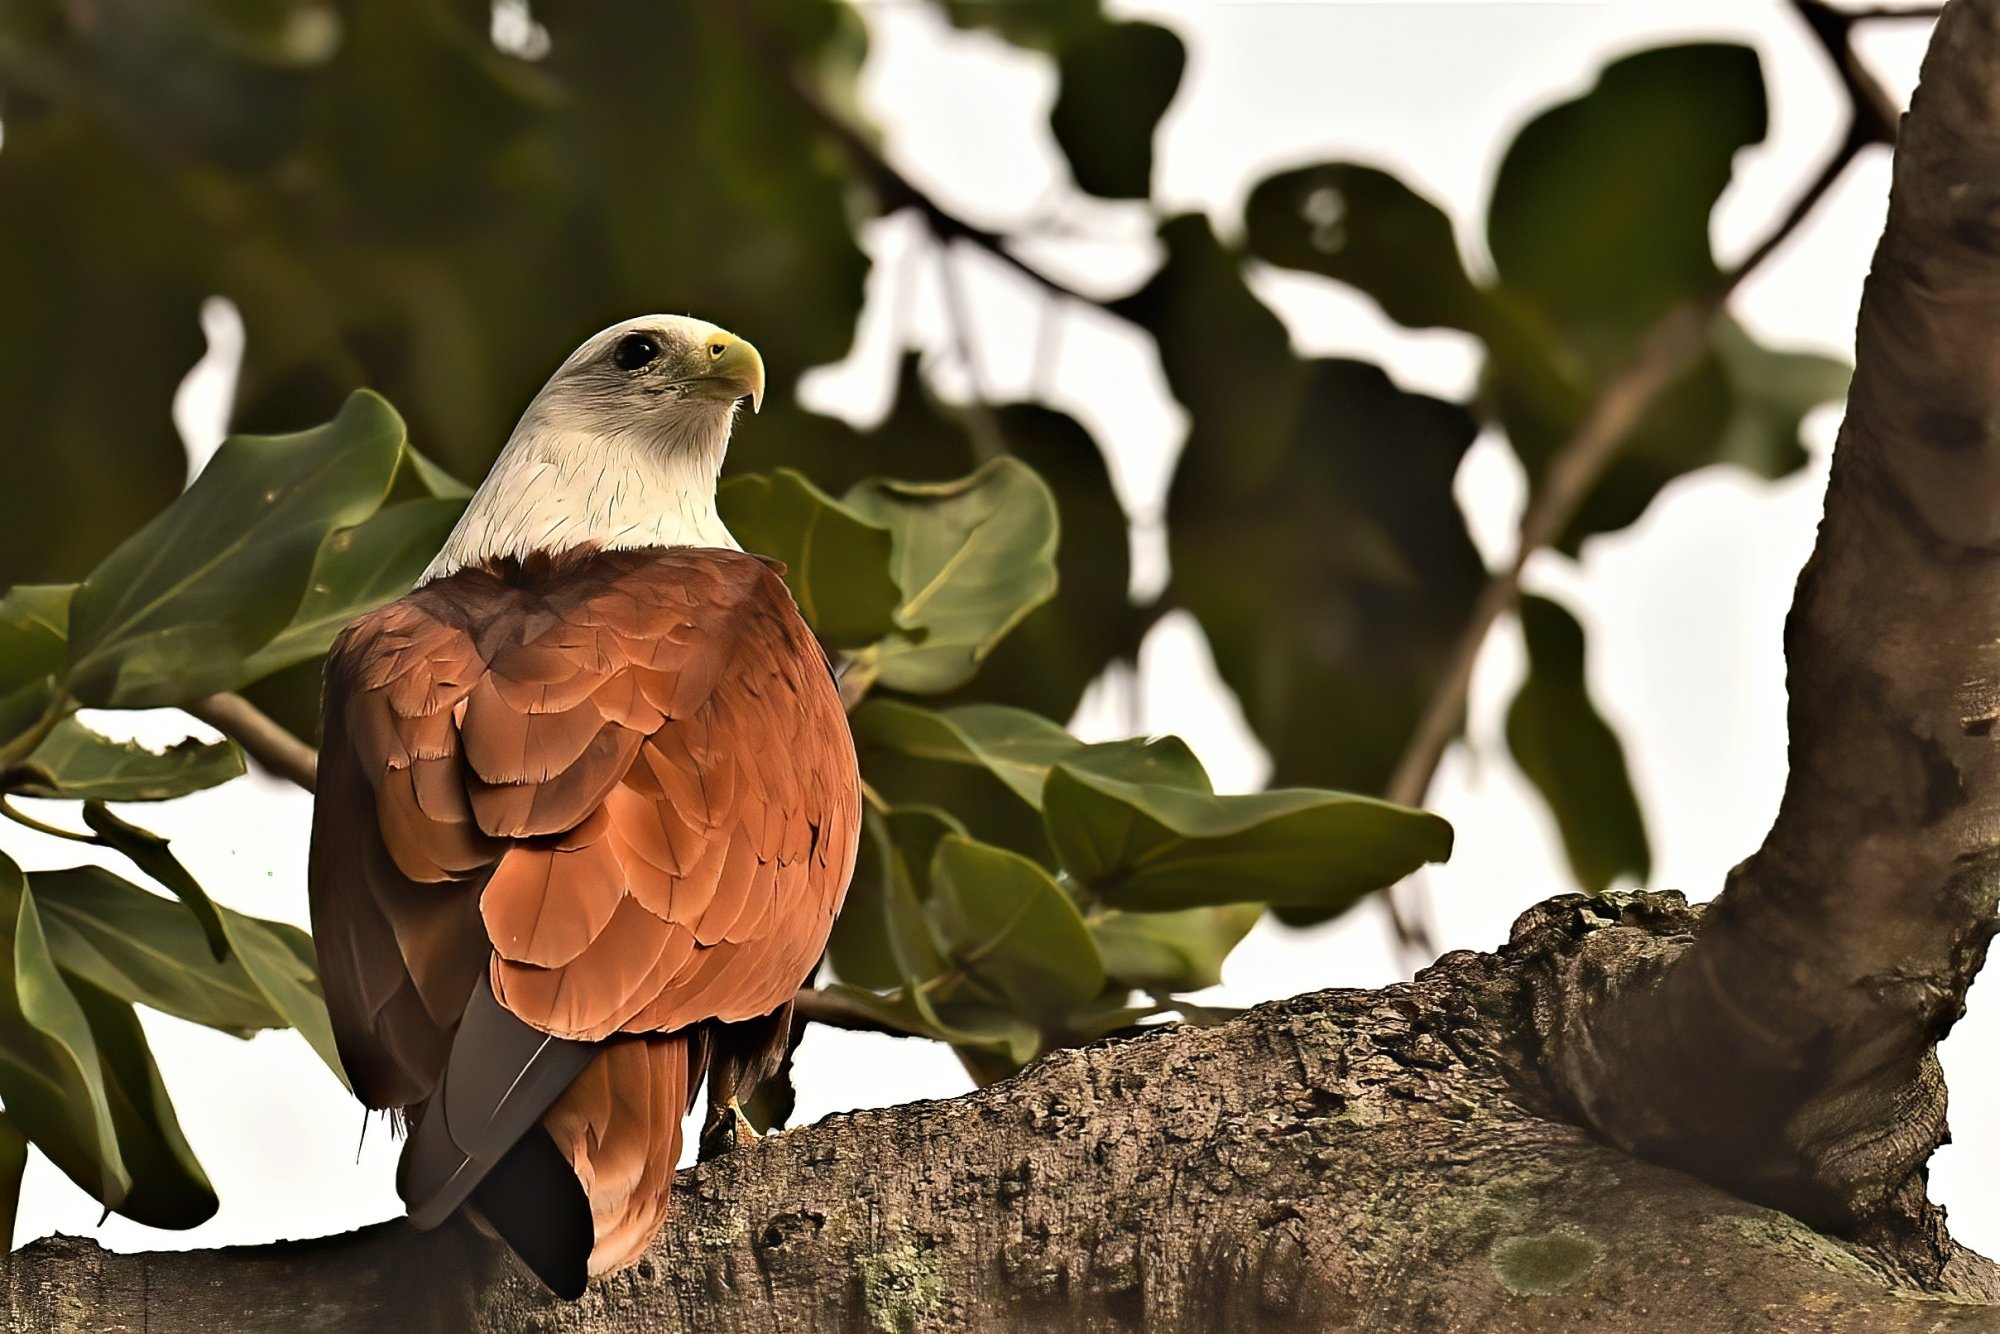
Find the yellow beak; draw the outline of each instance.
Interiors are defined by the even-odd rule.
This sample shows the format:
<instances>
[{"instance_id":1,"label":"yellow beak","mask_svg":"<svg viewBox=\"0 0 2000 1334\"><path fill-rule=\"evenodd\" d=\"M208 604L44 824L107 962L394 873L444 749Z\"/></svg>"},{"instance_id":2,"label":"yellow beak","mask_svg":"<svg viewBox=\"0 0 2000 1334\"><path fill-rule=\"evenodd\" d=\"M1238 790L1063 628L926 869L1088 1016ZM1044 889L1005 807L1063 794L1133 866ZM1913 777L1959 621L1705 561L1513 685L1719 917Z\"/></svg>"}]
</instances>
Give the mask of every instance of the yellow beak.
<instances>
[{"instance_id":1,"label":"yellow beak","mask_svg":"<svg viewBox=\"0 0 2000 1334\"><path fill-rule=\"evenodd\" d=\"M749 397L754 413L760 409L765 386L765 371L760 352L749 342L725 331L715 331L708 339L704 349L707 361L700 378L714 381L725 388L730 399Z\"/></svg>"}]
</instances>

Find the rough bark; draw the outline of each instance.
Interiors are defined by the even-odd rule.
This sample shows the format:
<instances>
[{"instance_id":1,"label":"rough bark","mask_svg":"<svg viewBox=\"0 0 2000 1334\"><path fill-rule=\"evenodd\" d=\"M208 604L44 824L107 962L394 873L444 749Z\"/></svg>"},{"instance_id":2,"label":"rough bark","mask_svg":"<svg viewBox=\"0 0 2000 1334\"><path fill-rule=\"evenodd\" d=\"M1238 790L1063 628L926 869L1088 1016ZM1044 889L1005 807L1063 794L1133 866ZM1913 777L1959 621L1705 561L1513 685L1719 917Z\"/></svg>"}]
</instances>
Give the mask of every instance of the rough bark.
<instances>
[{"instance_id":1,"label":"rough bark","mask_svg":"<svg viewBox=\"0 0 2000 1334\"><path fill-rule=\"evenodd\" d=\"M674 1219L646 1262L568 1306L546 1296L469 1227L421 1235L396 1222L325 1240L210 1252L113 1255L73 1238L40 1242L17 1254L5 1275L15 1330L714 1330L1699 1330L1993 1329L2000 1286L1985 1263L1942 1244L1922 1285L1895 1264L1673 1170L1643 1163L1546 1114L1530 1013L1549 978L1586 955L1629 967L1644 951L1591 951L1593 939L1674 940L1696 920L1675 895L1557 899L1528 913L1499 955L1452 954L1412 983L1378 992L1330 991L1268 1006L1218 1028L1180 1027L1052 1056L1015 1079L959 1099L829 1118L682 1172Z\"/></svg>"},{"instance_id":2,"label":"rough bark","mask_svg":"<svg viewBox=\"0 0 2000 1334\"><path fill-rule=\"evenodd\" d=\"M1786 630L1791 732L1790 780L1766 844L1734 872L1697 933L1645 945L1650 958L1607 981L1589 952L1549 980L1538 1011L1549 1077L1575 1117L1638 1155L1700 1171L1707 1179L1848 1237L1870 1240L1920 1272L1940 1225L1925 1197L1921 1169L1945 1134L1945 1089L1935 1054L1985 956L2000 895L2000 749L1992 732L2000 710L2000 328L2000 1L1956 0L1942 15L1897 147L1891 210L1860 310L1857 365L1815 554L1803 574ZM1627 949L1608 933L1592 949Z\"/></svg>"}]
</instances>

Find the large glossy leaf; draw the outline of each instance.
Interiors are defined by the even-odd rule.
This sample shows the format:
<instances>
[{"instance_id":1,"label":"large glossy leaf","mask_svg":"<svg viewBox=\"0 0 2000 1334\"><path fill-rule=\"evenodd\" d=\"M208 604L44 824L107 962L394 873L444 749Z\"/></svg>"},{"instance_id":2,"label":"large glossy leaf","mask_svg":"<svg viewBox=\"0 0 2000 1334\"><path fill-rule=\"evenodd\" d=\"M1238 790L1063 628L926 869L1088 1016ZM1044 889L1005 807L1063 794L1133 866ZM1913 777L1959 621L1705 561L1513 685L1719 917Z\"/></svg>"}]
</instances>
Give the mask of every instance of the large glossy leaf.
<instances>
[{"instance_id":1,"label":"large glossy leaf","mask_svg":"<svg viewBox=\"0 0 2000 1334\"><path fill-rule=\"evenodd\" d=\"M1721 276L1709 242L1711 210L1730 179L1734 155L1766 133L1765 95L1756 53L1739 45L1701 44L1645 51L1609 65L1589 93L1544 113L1520 132L1501 167L1489 213L1489 243L1501 276L1495 298L1511 318L1490 340L1486 394L1536 487L1611 376L1622 370L1645 336L1670 310L1712 295ZM1557 543L1572 553L1586 536L1632 523L1674 477L1713 462L1733 461L1772 477L1798 466L1797 418L1826 392L1827 366L1799 364L1791 380L1724 317L1694 365L1653 400Z\"/></svg>"},{"instance_id":2,"label":"large glossy leaf","mask_svg":"<svg viewBox=\"0 0 2000 1334\"><path fill-rule=\"evenodd\" d=\"M1588 892L1599 893L1627 874L1643 883L1650 870L1650 854L1644 822L1618 737L1594 707L1585 678L1585 632L1566 609L1545 599L1532 597L1523 599L1520 616L1529 654L1529 672L1507 715L1507 742L1517 762L1544 797L1556 819L1570 863L1580 885Z\"/></svg>"},{"instance_id":3,"label":"large glossy leaf","mask_svg":"<svg viewBox=\"0 0 2000 1334\"><path fill-rule=\"evenodd\" d=\"M1055 765L1044 790L1042 811L1064 869L1113 907L1165 910L1226 903L1257 902L1336 912L1451 852L1451 827L1440 817L1365 797L1304 788L1219 797L1188 779L1200 769L1177 739L1093 746Z\"/></svg>"},{"instance_id":4,"label":"large glossy leaf","mask_svg":"<svg viewBox=\"0 0 2000 1334\"><path fill-rule=\"evenodd\" d=\"M1761 345L1735 320L1725 315L1717 320L1709 342L1731 391L1733 411L1714 449L1717 461L1734 464L1762 477L1778 478L1802 466L1807 461L1800 437L1802 419L1816 407L1844 400L1852 372L1847 362L1817 354L1776 350Z\"/></svg>"},{"instance_id":5,"label":"large glossy leaf","mask_svg":"<svg viewBox=\"0 0 2000 1334\"><path fill-rule=\"evenodd\" d=\"M1294 355L1285 326L1246 286L1239 258L1221 246L1205 216L1184 215L1162 222L1158 234L1167 251L1165 263L1139 291L1112 307L1154 334L1172 393L1193 417L1184 457L1230 459L1228 474L1232 494L1254 489L1278 472L1298 424L1306 369Z\"/></svg>"},{"instance_id":6,"label":"large glossy leaf","mask_svg":"<svg viewBox=\"0 0 2000 1334\"><path fill-rule=\"evenodd\" d=\"M1131 912L1109 909L1092 913L1086 920L1109 976L1131 987L1172 991L1194 991L1220 983L1222 962L1264 914L1261 903L1235 903L1165 912Z\"/></svg>"},{"instance_id":7,"label":"large glossy leaf","mask_svg":"<svg viewBox=\"0 0 2000 1334\"><path fill-rule=\"evenodd\" d=\"M67 669L68 609L75 585L22 585L9 590L0 600L0 753L17 760L32 745L40 727L60 709L60 682Z\"/></svg>"},{"instance_id":8,"label":"large glossy leaf","mask_svg":"<svg viewBox=\"0 0 2000 1334\"><path fill-rule=\"evenodd\" d=\"M137 707L179 703L241 683L244 659L287 626L303 597L321 544L330 532L361 522L382 503L405 441L402 420L382 398L357 392L329 424L287 437L239 437L226 443L183 496L105 559L78 588L69 613L73 692L85 703Z\"/></svg>"},{"instance_id":9,"label":"large glossy leaf","mask_svg":"<svg viewBox=\"0 0 2000 1334\"><path fill-rule=\"evenodd\" d=\"M321 656L344 626L367 611L406 593L441 548L464 507L463 497L444 496L410 500L383 508L358 524L327 534L320 544L303 596L288 625L245 661L238 675L245 681L257 680L282 669Z\"/></svg>"},{"instance_id":10,"label":"large glossy leaf","mask_svg":"<svg viewBox=\"0 0 2000 1334\"><path fill-rule=\"evenodd\" d=\"M130 1005L89 985L64 978L89 1024L100 1062L121 1160L132 1180L131 1189L117 1205L118 1213L151 1227L183 1229L196 1226L214 1215L219 1200L184 1134L138 1019Z\"/></svg>"},{"instance_id":11,"label":"large glossy leaf","mask_svg":"<svg viewBox=\"0 0 2000 1334\"><path fill-rule=\"evenodd\" d=\"M1133 660L1153 616L1130 602L1130 525L1098 445L1078 422L1063 414L1032 404L1011 404L994 409L990 416L1009 453L1029 465L1051 490L1059 511L1060 540L1056 556L1058 583L1055 597L1026 616L990 653L978 678L963 691L964 697L1020 706L1059 720L1072 716L1088 687L1114 662Z\"/></svg>"},{"instance_id":12,"label":"large glossy leaf","mask_svg":"<svg viewBox=\"0 0 2000 1334\"><path fill-rule=\"evenodd\" d=\"M874 647L866 661L880 685L917 693L937 693L967 681L1004 634L1056 591L1057 511L1049 490L1031 470L1016 460L995 459L966 478L947 483L866 482L849 491L844 503L864 518L889 528L894 540L893 576L903 598L894 612L899 631Z\"/></svg>"},{"instance_id":13,"label":"large glossy leaf","mask_svg":"<svg viewBox=\"0 0 2000 1334\"><path fill-rule=\"evenodd\" d=\"M56 585L22 585L9 589L0 600L0 692L62 672L67 665L69 609L76 586L60 583Z\"/></svg>"},{"instance_id":14,"label":"large glossy leaf","mask_svg":"<svg viewBox=\"0 0 2000 1334\"><path fill-rule=\"evenodd\" d=\"M1039 810L1042 786L1053 763L1082 744L1061 727L1034 713L998 705L969 705L937 711L891 699L873 699L864 704L852 717L857 743L864 748L881 747L919 758L982 766L990 771L1027 804Z\"/></svg>"},{"instance_id":15,"label":"large glossy leaf","mask_svg":"<svg viewBox=\"0 0 2000 1334\"><path fill-rule=\"evenodd\" d=\"M168 799L218 785L245 773L242 751L230 740L208 743L189 738L158 752L133 741L116 742L98 733L72 715L59 721L29 757L3 775L7 788L30 796L108 801L151 801Z\"/></svg>"},{"instance_id":16,"label":"large glossy leaf","mask_svg":"<svg viewBox=\"0 0 2000 1334\"><path fill-rule=\"evenodd\" d=\"M1172 32L1151 23L1125 22L1092 26L1063 42L1058 52L1059 93L1050 114L1050 125L1071 166L1078 184L1093 195L1144 199L1150 190L1154 128L1175 95L1185 61L1183 44Z\"/></svg>"},{"instance_id":17,"label":"large glossy leaf","mask_svg":"<svg viewBox=\"0 0 2000 1334\"><path fill-rule=\"evenodd\" d=\"M194 876L171 850L170 840L122 819L100 801L86 801L82 813L86 824L104 845L121 853L183 903L200 926L216 961L227 957L228 938L220 911Z\"/></svg>"},{"instance_id":18,"label":"large glossy leaf","mask_svg":"<svg viewBox=\"0 0 2000 1334\"><path fill-rule=\"evenodd\" d=\"M1728 182L1736 151L1763 138L1767 126L1765 93L1757 56L1747 46L1697 44L1644 51L1607 65L1589 93L1542 113L1518 134L1501 164L1489 210L1488 239L1505 293L1537 314L1589 380L1623 359L1638 336L1674 305L1700 292L1718 276L1709 241L1709 213Z\"/></svg>"},{"instance_id":19,"label":"large glossy leaf","mask_svg":"<svg viewBox=\"0 0 2000 1334\"><path fill-rule=\"evenodd\" d=\"M1104 968L1095 944L1074 904L1044 868L1017 854L953 834L939 841L931 865L931 914L954 965L1000 993L1017 1010L1052 1021L1093 999L1105 984Z\"/></svg>"},{"instance_id":20,"label":"large glossy leaf","mask_svg":"<svg viewBox=\"0 0 2000 1334\"><path fill-rule=\"evenodd\" d=\"M0 1092L10 1118L70 1178L109 1208L117 1208L132 1188L132 1179L120 1156L116 1124L94 1035L81 1006L54 964L28 884L11 860L0 863L0 904L4 904L6 986L0 988Z\"/></svg>"},{"instance_id":21,"label":"large glossy leaf","mask_svg":"<svg viewBox=\"0 0 2000 1334\"><path fill-rule=\"evenodd\" d=\"M306 934L234 913L225 913L222 918L232 957L238 960L265 999L289 1026L297 1030L341 1082L347 1082L317 978L313 946Z\"/></svg>"},{"instance_id":22,"label":"large glossy leaf","mask_svg":"<svg viewBox=\"0 0 2000 1334\"><path fill-rule=\"evenodd\" d=\"M61 969L126 1002L141 1004L204 1026L246 1037L258 1030L289 1026L290 1020L273 1003L236 953L218 962L194 917L179 903L144 890L100 866L34 872L30 877L51 953ZM303 932L284 924L244 916L235 926L238 936L259 933L275 938L297 958L308 958L313 945ZM219 909L225 921L241 916L228 908Z\"/></svg>"},{"instance_id":23,"label":"large glossy leaf","mask_svg":"<svg viewBox=\"0 0 2000 1334\"><path fill-rule=\"evenodd\" d=\"M718 507L730 531L746 549L785 562L785 579L806 619L821 639L837 647L860 648L895 633L894 613L902 597L891 575L892 539L887 527L861 517L792 468L734 479L723 486L717 496Z\"/></svg>"},{"instance_id":24,"label":"large glossy leaf","mask_svg":"<svg viewBox=\"0 0 2000 1334\"><path fill-rule=\"evenodd\" d=\"M913 806L885 810L871 804L864 812L863 833L853 880L829 941L828 954L835 972L845 981L872 988L918 987L934 981L948 971L942 950L924 913L916 875L928 873L932 847L946 835L963 832L963 826L946 810Z\"/></svg>"},{"instance_id":25,"label":"large glossy leaf","mask_svg":"<svg viewBox=\"0 0 2000 1334\"><path fill-rule=\"evenodd\" d=\"M1809 410L1843 396L1849 371L1842 362L1816 355L1775 351L1757 343L1733 319L1723 314L1712 325L1707 346L1691 368L1656 397L1621 446L1557 543L1572 554L1590 534L1615 530L1635 521L1664 487L1686 473L1715 464L1733 464L1770 479L1784 475L1805 463L1799 426ZM1537 485L1555 455L1575 431L1591 404L1592 387L1566 381L1541 357L1546 350L1518 342L1499 345L1487 375L1489 391L1511 443Z\"/></svg>"},{"instance_id":26,"label":"large glossy leaf","mask_svg":"<svg viewBox=\"0 0 2000 1334\"><path fill-rule=\"evenodd\" d=\"M1169 494L1168 520L1175 594L1199 620L1220 671L1274 762L1274 782L1381 792L1446 664L1486 575L1453 493L1454 478L1479 426L1464 408L1400 389L1377 367L1353 361L1313 362L1300 416L1271 467L1255 471L1226 435L1190 438Z\"/></svg>"},{"instance_id":27,"label":"large glossy leaf","mask_svg":"<svg viewBox=\"0 0 2000 1334\"><path fill-rule=\"evenodd\" d=\"M1388 172L1360 164L1335 162L1297 169L1266 178L1255 187L1246 206L1247 248L1252 255L1279 266L1322 274L1367 292L1397 323L1416 328L1443 326L1479 333L1496 318L1494 307L1465 273L1450 220L1441 209Z\"/></svg>"}]
</instances>

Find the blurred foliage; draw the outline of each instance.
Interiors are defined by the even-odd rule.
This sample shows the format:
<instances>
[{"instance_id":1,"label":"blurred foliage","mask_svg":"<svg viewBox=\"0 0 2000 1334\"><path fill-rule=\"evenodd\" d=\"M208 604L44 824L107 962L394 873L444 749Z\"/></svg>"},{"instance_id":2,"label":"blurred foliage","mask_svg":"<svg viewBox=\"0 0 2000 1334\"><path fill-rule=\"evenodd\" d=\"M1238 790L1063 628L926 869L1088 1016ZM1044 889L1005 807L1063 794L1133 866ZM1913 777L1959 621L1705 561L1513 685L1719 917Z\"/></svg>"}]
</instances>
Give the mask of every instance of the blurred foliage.
<instances>
[{"instance_id":1,"label":"blurred foliage","mask_svg":"<svg viewBox=\"0 0 2000 1334\"><path fill-rule=\"evenodd\" d=\"M295 1026L338 1071L304 933L216 905L165 841L104 804L161 800L225 783L244 769L233 742L151 750L109 738L80 710L178 705L237 689L310 739L322 653L341 624L409 587L554 360L592 331L641 310L695 310L753 336L779 376L735 448L721 507L745 544L783 559L802 610L842 661L869 790L861 862L829 952L829 996L881 1026L950 1043L978 1079L1000 1078L1042 1052L1170 1014L1213 1018L1195 998L1269 906L1289 921L1324 920L1451 849L1443 820L1377 801L1487 576L1452 489L1475 438L1495 431L1537 485L1594 397L1663 313L1716 290L1707 223L1739 149L1765 134L1763 77L1747 48L1701 44L1635 54L1523 128L1504 158L1485 222L1491 272L1467 265L1448 215L1388 172L1346 161L1299 166L1255 187L1239 232L1193 215L1159 217L1160 267L1104 310L1152 339L1190 426L1166 508L1172 582L1142 606L1130 597L1129 527L1098 440L1046 404L940 402L906 360L888 416L867 431L804 410L792 374L846 354L863 307L862 223L913 205L939 243L1003 244L924 198L881 157L852 111L867 32L855 9L773 0L516 5L506 50L485 0L23 0L0 8L0 417L15 437L0 529L0 814L126 857L161 893L95 867L27 873L0 857L0 1182L17 1178L24 1136L112 1210L168 1227L200 1221L216 1200L175 1119L132 1008L138 1004L235 1034ZM1800 465L1799 419L1844 388L1840 365L1763 347L1725 316L1700 362L1657 400L1563 538L1564 549L1633 521L1674 477L1722 461L1772 477ZM1187 58L1173 32L1064 3L940 6L947 18L1045 56L1059 79L1046 129L1084 193L1145 202L1157 131ZM1589 699L1582 628L1552 602L1522 609L1532 667L1508 718L1507 742L1548 803L1582 884L1646 874L1647 839L1618 740ZM1063 723L1167 610L1191 612L1274 764L1277 790L1223 795L1175 738L1083 744ZM1351 285L1403 325L1463 330L1485 353L1477 394L1460 404L1406 391L1372 363L1302 357L1249 280L1264 265ZM227 443L188 488L170 404L201 348L196 313L211 294L233 301L247 332ZM61 826L26 812L19 798L82 803Z\"/></svg>"}]
</instances>

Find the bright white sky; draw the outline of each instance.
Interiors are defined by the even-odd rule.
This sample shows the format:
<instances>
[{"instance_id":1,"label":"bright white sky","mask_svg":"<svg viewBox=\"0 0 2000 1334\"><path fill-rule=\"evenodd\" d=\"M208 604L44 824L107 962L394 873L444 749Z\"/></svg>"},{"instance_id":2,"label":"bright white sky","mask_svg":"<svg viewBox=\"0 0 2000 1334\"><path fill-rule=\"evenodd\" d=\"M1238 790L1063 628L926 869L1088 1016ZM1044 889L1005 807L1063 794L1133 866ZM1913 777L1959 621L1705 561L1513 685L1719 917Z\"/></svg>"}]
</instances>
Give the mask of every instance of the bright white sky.
<instances>
[{"instance_id":1,"label":"bright white sky","mask_svg":"<svg viewBox=\"0 0 2000 1334\"><path fill-rule=\"evenodd\" d=\"M1743 156L1714 222L1723 258L1744 253L1832 151L1840 119L1839 89L1805 30L1779 0L1621 0L1615 3L1202 4L1114 0L1113 9L1172 25L1191 47L1187 77L1157 139L1156 195L1175 209L1204 209L1232 233L1251 186L1273 170L1338 156L1387 165L1448 209L1472 264L1485 265L1478 221L1504 146L1538 108L1581 90L1609 58L1690 37L1742 39L1760 50L1772 93L1772 135ZM1811 546L1837 413L1813 420L1814 466L1778 485L1715 470L1677 482L1634 529L1589 543L1579 564L1544 556L1529 567L1529 585L1570 605L1591 631L1591 686L1624 738L1654 839L1656 883L1704 899L1760 840L1782 791L1785 737L1780 629L1796 574ZM1110 448L1120 492L1137 520L1135 584L1155 588L1165 569L1158 517L1184 424L1146 341L1092 310L1049 310L1040 292L977 254L953 265L976 332L968 369L951 335L937 261L904 219L868 230L877 268L855 354L806 382L816 404L863 421L883 411L901 346L920 346L941 389L1003 399L1038 393L1084 420ZM118 1249L203 1246L330 1233L399 1212L391 1183L395 1145L378 1124L359 1148L360 1111L293 1033L244 1042L151 1014L146 1023L186 1130L223 1198L217 1218L190 1233L163 1233L111 1218L37 1156L30 1164L15 1238L82 1232ZM1044 126L1056 83L1049 63L980 34L955 32L923 3L867 6L874 41L861 92L894 160L953 210L994 228L1039 224L1035 258L1082 290L1114 294L1140 280L1156 257L1144 208L1081 198ZM1492 948L1522 907L1571 886L1549 821L1504 750L1500 720L1523 666L1517 635L1502 630L1480 660L1467 745L1448 756L1429 803L1456 824L1457 852L1428 878L1436 936L1444 948ZM1810 221L1739 293L1735 310L1767 342L1849 356L1861 281L1884 215L1889 165L1880 151L1855 165ZM308 797L254 774L249 780L146 811L219 899L244 910L303 923ZM1150 639L1138 677L1099 688L1075 724L1092 738L1138 729L1185 735L1226 790L1256 786L1264 767L1191 622L1170 619ZM1396 330L1364 299L1321 280L1267 272L1257 281L1304 351L1378 359L1406 386L1462 398L1474 382L1477 351L1464 335ZM1932 1185L1964 1243L2000 1252L2000 1086L1991 1071L1996 1018L1977 990L1970 1015L1944 1047L1960 1141L1934 1159ZM1240 1005L1326 986L1375 986L1407 975L1375 911L1302 933L1261 926L1232 958L1213 1002ZM801 1117L960 1092L970 1083L941 1046L813 1029L797 1058ZM1522 497L1522 477L1502 444L1475 445L1457 487L1489 561L1505 552ZM214 448L241 328L225 303L210 303L211 351L175 412L197 462ZM1886 86L1906 99L1927 34L1922 23L1876 26L1863 47ZM0 847L31 868L73 863L71 847L7 826ZM199 726L170 712L143 720L147 740L169 741ZM1053 328L1061 355L1036 357L1038 340Z\"/></svg>"}]
</instances>

